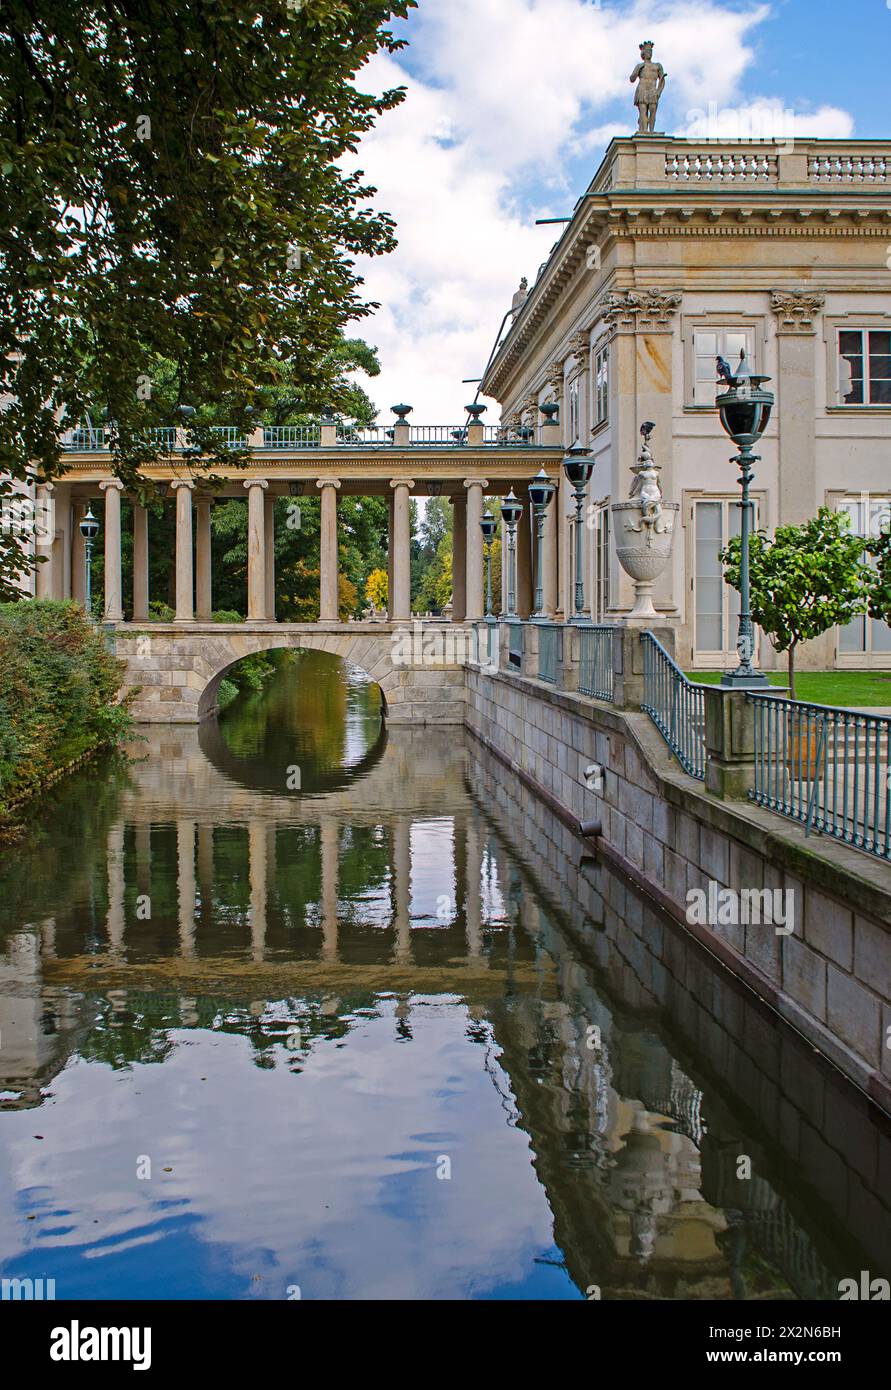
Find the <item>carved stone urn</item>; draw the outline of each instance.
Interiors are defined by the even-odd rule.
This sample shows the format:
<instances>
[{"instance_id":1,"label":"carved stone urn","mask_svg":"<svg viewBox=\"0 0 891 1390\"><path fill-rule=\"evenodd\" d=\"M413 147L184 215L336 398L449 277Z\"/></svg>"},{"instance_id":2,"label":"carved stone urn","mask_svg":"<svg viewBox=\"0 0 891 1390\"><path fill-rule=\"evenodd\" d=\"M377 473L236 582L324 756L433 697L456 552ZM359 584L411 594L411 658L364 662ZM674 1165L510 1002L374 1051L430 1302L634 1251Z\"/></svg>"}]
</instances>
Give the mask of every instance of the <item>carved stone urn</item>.
<instances>
[{"instance_id":1,"label":"carved stone urn","mask_svg":"<svg viewBox=\"0 0 891 1390\"><path fill-rule=\"evenodd\" d=\"M629 621L649 621L660 618L652 599L654 584L666 567L671 557L676 519L680 504L664 502L660 479L660 466L655 462L648 443L654 426L648 422L641 427L643 443L637 462L630 471L636 476L630 491L630 500L613 504L611 508L617 558L625 571L635 582L635 603L628 616Z\"/></svg>"}]
</instances>

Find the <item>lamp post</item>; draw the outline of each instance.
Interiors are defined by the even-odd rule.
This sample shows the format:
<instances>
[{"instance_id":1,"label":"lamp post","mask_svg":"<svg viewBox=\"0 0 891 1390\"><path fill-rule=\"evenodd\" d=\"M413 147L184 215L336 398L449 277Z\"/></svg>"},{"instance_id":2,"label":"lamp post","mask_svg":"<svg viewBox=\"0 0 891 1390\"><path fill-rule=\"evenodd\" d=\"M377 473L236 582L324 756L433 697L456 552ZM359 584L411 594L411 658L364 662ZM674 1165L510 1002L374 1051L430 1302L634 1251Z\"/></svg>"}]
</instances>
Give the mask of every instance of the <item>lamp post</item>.
<instances>
[{"instance_id":1,"label":"lamp post","mask_svg":"<svg viewBox=\"0 0 891 1390\"><path fill-rule=\"evenodd\" d=\"M740 568L740 611L737 645L739 664L736 670L723 675L721 685L728 688L753 688L768 687L767 676L753 667L754 639L750 607L749 548L752 531L750 485L754 475L752 465L760 459L751 451L766 429L774 401L773 394L763 389L762 384L771 378L753 374L742 351L736 371L733 375L723 359L718 359L719 370L729 389L717 394L716 403L723 428L739 449L739 454L730 460L740 466L741 501Z\"/></svg>"},{"instance_id":2,"label":"lamp post","mask_svg":"<svg viewBox=\"0 0 891 1390\"><path fill-rule=\"evenodd\" d=\"M587 486L593 471L593 463L584 446L576 444L570 448L564 459L564 472L570 484L574 489L575 511L574 611L572 617L574 623L585 622L584 605L583 544L583 512Z\"/></svg>"},{"instance_id":3,"label":"lamp post","mask_svg":"<svg viewBox=\"0 0 891 1390\"><path fill-rule=\"evenodd\" d=\"M508 537L507 574L507 610L504 616L509 619L516 619L516 542L517 528L523 508L512 489L501 505L501 515L506 524Z\"/></svg>"},{"instance_id":4,"label":"lamp post","mask_svg":"<svg viewBox=\"0 0 891 1390\"><path fill-rule=\"evenodd\" d=\"M556 490L556 484L549 479L542 468L529 486L529 497L533 505L536 522L536 569L535 610L531 618L537 621L546 621L547 617L543 610L543 580L542 567L544 522L548 506Z\"/></svg>"},{"instance_id":5,"label":"lamp post","mask_svg":"<svg viewBox=\"0 0 891 1390\"><path fill-rule=\"evenodd\" d=\"M491 623L495 621L493 610L491 574L492 546L497 524L491 511L487 508L482 517L480 523L486 555L486 621Z\"/></svg>"},{"instance_id":6,"label":"lamp post","mask_svg":"<svg viewBox=\"0 0 891 1390\"><path fill-rule=\"evenodd\" d=\"M99 530L99 523L92 512L91 505L88 504L88 511L80 521L79 528L85 545L85 605L87 616L91 618L91 569L93 545Z\"/></svg>"}]
</instances>

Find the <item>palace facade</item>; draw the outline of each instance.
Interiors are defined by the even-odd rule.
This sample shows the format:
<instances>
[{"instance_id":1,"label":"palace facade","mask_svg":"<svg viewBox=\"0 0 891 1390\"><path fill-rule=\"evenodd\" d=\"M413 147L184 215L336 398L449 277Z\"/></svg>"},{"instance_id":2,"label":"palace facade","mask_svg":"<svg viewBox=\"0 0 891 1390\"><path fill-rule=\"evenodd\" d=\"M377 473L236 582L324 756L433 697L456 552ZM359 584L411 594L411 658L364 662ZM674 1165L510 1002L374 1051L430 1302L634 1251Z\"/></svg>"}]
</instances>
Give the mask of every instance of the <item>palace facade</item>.
<instances>
[{"instance_id":1,"label":"palace facade","mask_svg":"<svg viewBox=\"0 0 891 1390\"><path fill-rule=\"evenodd\" d=\"M656 588L656 607L677 625L677 657L685 668L714 669L735 661L737 597L723 581L718 552L739 527L737 472L715 408L715 356L736 363L743 348L755 372L769 374L776 401L753 482L758 527L801 522L824 504L849 511L854 527L865 534L891 517L891 141L702 142L652 135L615 139L530 290L516 299L513 316L483 380L482 391L499 402L505 426L540 428L539 405L559 401L563 446L586 445L594 460L587 517L586 612L599 622L620 619L632 606L632 587L610 544L610 504L627 499L643 421L655 422L652 444L667 501L681 504L672 564ZM801 664L812 667L891 667L891 629L863 618L804 648ZM572 576L571 493L564 479L558 499L556 616L565 615ZM768 669L784 664L762 636L757 659Z\"/></svg>"}]
</instances>

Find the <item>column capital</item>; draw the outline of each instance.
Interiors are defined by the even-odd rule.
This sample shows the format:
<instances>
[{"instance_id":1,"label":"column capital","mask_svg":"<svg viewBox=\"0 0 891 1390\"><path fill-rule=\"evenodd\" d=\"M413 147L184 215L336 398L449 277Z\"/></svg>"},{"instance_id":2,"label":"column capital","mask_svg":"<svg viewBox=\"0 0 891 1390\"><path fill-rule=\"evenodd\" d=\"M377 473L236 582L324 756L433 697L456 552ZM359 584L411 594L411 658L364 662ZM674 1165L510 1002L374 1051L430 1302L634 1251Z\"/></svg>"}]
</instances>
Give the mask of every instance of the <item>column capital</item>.
<instances>
[{"instance_id":1,"label":"column capital","mask_svg":"<svg viewBox=\"0 0 891 1390\"><path fill-rule=\"evenodd\" d=\"M398 478L389 480L390 488L395 489L402 486L412 489L415 487L415 480L411 479Z\"/></svg>"},{"instance_id":2,"label":"column capital","mask_svg":"<svg viewBox=\"0 0 891 1390\"><path fill-rule=\"evenodd\" d=\"M50 481L38 481L35 485L36 491L40 492L41 491L51 494L55 489L55 484Z\"/></svg>"},{"instance_id":3,"label":"column capital","mask_svg":"<svg viewBox=\"0 0 891 1390\"><path fill-rule=\"evenodd\" d=\"M332 487L339 490L341 488L341 484L340 480L335 478L325 477L316 480L316 485L319 489L323 489L326 487Z\"/></svg>"},{"instance_id":4,"label":"column capital","mask_svg":"<svg viewBox=\"0 0 891 1390\"><path fill-rule=\"evenodd\" d=\"M808 335L815 332L814 319L824 307L826 298L825 292L801 289L791 290L782 290L772 289L770 293L771 309L777 317L776 333Z\"/></svg>"},{"instance_id":5,"label":"column capital","mask_svg":"<svg viewBox=\"0 0 891 1390\"><path fill-rule=\"evenodd\" d=\"M194 481L185 479L174 479L169 484L170 488L174 491L179 488L188 488L191 492L195 487Z\"/></svg>"},{"instance_id":6,"label":"column capital","mask_svg":"<svg viewBox=\"0 0 891 1390\"><path fill-rule=\"evenodd\" d=\"M462 482L465 489L470 489L471 487L478 486L482 489L489 487L489 480L473 478L474 479L466 479Z\"/></svg>"},{"instance_id":7,"label":"column capital","mask_svg":"<svg viewBox=\"0 0 891 1390\"><path fill-rule=\"evenodd\" d=\"M264 479L251 478L243 482L243 486L247 489L258 487L264 490L268 488L269 485L268 480Z\"/></svg>"},{"instance_id":8,"label":"column capital","mask_svg":"<svg viewBox=\"0 0 891 1390\"><path fill-rule=\"evenodd\" d=\"M124 483L119 478L111 478L100 481L99 486L100 491L105 491L108 489L112 489L122 493L124 489Z\"/></svg>"}]
</instances>

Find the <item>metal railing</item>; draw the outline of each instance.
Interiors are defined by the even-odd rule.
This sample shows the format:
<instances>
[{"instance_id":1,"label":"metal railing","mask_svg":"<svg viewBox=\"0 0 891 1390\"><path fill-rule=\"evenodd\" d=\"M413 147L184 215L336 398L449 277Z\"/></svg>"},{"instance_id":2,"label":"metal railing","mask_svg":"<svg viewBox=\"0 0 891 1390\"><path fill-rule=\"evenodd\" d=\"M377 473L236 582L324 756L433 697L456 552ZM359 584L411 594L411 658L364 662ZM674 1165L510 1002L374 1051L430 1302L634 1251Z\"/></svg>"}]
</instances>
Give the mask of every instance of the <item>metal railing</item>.
<instances>
[{"instance_id":1,"label":"metal railing","mask_svg":"<svg viewBox=\"0 0 891 1390\"><path fill-rule=\"evenodd\" d=\"M887 861L891 855L891 718L752 693L748 697L754 708L755 779L750 796L756 803L804 824L807 834L813 829Z\"/></svg>"},{"instance_id":2,"label":"metal railing","mask_svg":"<svg viewBox=\"0 0 891 1390\"><path fill-rule=\"evenodd\" d=\"M243 449L248 447L248 440L235 426L227 425L219 425L210 427L210 432L219 438L222 447L234 449Z\"/></svg>"},{"instance_id":3,"label":"metal railing","mask_svg":"<svg viewBox=\"0 0 891 1390\"><path fill-rule=\"evenodd\" d=\"M394 441L394 429L381 427L366 427L362 428L337 422L336 435L338 445L361 447L393 447Z\"/></svg>"},{"instance_id":4,"label":"metal railing","mask_svg":"<svg viewBox=\"0 0 891 1390\"><path fill-rule=\"evenodd\" d=\"M641 634L644 647L644 696L641 708L648 714L685 771L699 780L704 780L706 763L705 719L705 686L692 683L650 631Z\"/></svg>"},{"instance_id":5,"label":"metal railing","mask_svg":"<svg viewBox=\"0 0 891 1390\"><path fill-rule=\"evenodd\" d=\"M614 692L614 665L613 650L614 628L604 625L579 627L579 693L606 701L612 701Z\"/></svg>"},{"instance_id":6,"label":"metal railing","mask_svg":"<svg viewBox=\"0 0 891 1390\"><path fill-rule=\"evenodd\" d=\"M410 441L411 445L432 446L456 446L466 444L467 434L466 426L447 425L445 426L410 426Z\"/></svg>"},{"instance_id":7,"label":"metal railing","mask_svg":"<svg viewBox=\"0 0 891 1390\"><path fill-rule=\"evenodd\" d=\"M522 670L524 649L524 625L522 621L513 620L508 622L508 663L512 668Z\"/></svg>"},{"instance_id":8,"label":"metal railing","mask_svg":"<svg viewBox=\"0 0 891 1390\"><path fill-rule=\"evenodd\" d=\"M561 650L562 626L536 623L539 644L538 661L538 675L539 679L553 684L557 684Z\"/></svg>"},{"instance_id":9,"label":"metal railing","mask_svg":"<svg viewBox=\"0 0 891 1390\"><path fill-rule=\"evenodd\" d=\"M320 426L316 424L296 426L266 426L263 430L263 447L269 449L295 449L320 446Z\"/></svg>"}]
</instances>

